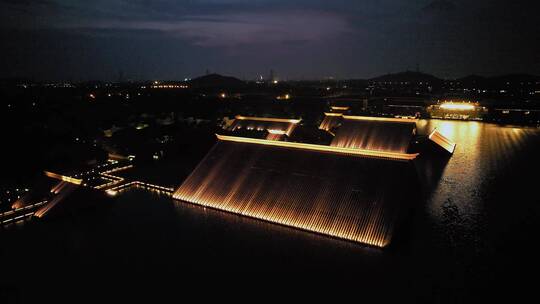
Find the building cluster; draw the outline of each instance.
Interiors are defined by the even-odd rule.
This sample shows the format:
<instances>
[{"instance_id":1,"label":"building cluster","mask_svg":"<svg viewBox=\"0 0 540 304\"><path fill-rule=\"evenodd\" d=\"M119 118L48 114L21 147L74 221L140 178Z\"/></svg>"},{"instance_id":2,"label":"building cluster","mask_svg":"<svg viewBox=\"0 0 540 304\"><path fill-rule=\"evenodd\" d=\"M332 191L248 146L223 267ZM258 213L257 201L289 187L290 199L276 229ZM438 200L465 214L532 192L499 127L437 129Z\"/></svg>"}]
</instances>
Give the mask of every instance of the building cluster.
<instances>
[{"instance_id":1,"label":"building cluster","mask_svg":"<svg viewBox=\"0 0 540 304\"><path fill-rule=\"evenodd\" d=\"M380 118L348 115L349 107L333 106L326 114L319 128L331 134L334 138L329 145L314 143L301 143L290 141L290 137L300 123L300 119L251 117L239 116L223 130L228 135L217 135L217 143L190 175L173 194L174 199L287 226L379 247L385 247L390 244L395 230L406 211L413 208L417 191L415 160L421 155L412 148L416 133L416 120ZM454 151L447 146L454 144L435 130L428 140L439 146L449 155ZM260 133L247 133L244 129L260 131Z\"/></svg>"},{"instance_id":2,"label":"building cluster","mask_svg":"<svg viewBox=\"0 0 540 304\"><path fill-rule=\"evenodd\" d=\"M333 105L324 114L324 118L315 131L326 133L330 141L298 141L296 133L307 132L301 118L254 117L238 115L225 123L217 137L217 141L200 163L176 190L171 188L124 177L117 174L134 167L133 160L110 160L84 172L70 175L46 172L46 181L29 195L22 197L14 203L10 214L2 214L3 219L9 222L47 216L53 211L65 209L76 196L95 197L95 202L116 196L119 192L135 187L171 196L180 204L187 202L291 227L377 247L387 247L404 215L414 207L418 192L417 159L421 158L423 151L417 147L416 119L353 116L351 106ZM454 152L455 144L434 129L426 140L440 148L446 158Z\"/></svg>"}]
</instances>

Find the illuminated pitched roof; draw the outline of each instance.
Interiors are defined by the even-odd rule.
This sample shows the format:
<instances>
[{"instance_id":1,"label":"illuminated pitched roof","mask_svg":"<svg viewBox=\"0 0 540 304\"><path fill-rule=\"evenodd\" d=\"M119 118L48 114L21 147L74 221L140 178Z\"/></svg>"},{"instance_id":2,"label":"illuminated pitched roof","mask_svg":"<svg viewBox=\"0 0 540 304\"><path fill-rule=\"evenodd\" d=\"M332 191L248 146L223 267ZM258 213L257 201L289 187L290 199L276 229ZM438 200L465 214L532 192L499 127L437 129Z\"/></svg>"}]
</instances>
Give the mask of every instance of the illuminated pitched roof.
<instances>
[{"instance_id":1,"label":"illuminated pitched roof","mask_svg":"<svg viewBox=\"0 0 540 304\"><path fill-rule=\"evenodd\" d=\"M176 199L301 229L380 247L387 246L390 242L401 205L405 204L410 190L407 183L411 180L412 168L409 162L398 162L364 157L358 153L325 146L308 145L220 136L219 140L203 160L172 196Z\"/></svg>"},{"instance_id":2,"label":"illuminated pitched roof","mask_svg":"<svg viewBox=\"0 0 540 304\"><path fill-rule=\"evenodd\" d=\"M282 136L277 135L283 135L290 136L298 124L302 120L296 119L268 118L262 117L250 117L237 115L234 121L228 129L228 131L250 130L261 131L265 130L269 132L267 139L275 140L279 140Z\"/></svg>"},{"instance_id":3,"label":"illuminated pitched roof","mask_svg":"<svg viewBox=\"0 0 540 304\"><path fill-rule=\"evenodd\" d=\"M416 120L393 118L370 117L356 116L348 116L344 115L340 126L337 130L333 141L330 146L345 148L400 153L406 153L413 137L416 131Z\"/></svg>"}]
</instances>

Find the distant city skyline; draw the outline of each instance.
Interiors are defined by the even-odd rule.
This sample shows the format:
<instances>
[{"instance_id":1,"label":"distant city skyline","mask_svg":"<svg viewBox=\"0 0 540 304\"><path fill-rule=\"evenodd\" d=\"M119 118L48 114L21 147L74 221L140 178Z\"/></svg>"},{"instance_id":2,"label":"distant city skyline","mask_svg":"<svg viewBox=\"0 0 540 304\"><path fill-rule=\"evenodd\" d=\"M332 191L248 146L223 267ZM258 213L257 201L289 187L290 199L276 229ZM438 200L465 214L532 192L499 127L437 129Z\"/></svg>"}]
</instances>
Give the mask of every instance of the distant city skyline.
<instances>
[{"instance_id":1,"label":"distant city skyline","mask_svg":"<svg viewBox=\"0 0 540 304\"><path fill-rule=\"evenodd\" d=\"M117 80L120 74L125 79L141 80L160 79L182 79L204 75L206 70L247 80L254 79L260 74L267 78L271 69L279 79L321 79L329 77L340 79L365 79L385 74L417 69L440 78L452 79L474 74L485 76L519 73L540 75L540 26L533 1L466 0L366 1L343 0L331 1L240 0L152 1L133 0L87 1L71 0L0 0L0 54L4 60L0 70L0 78L20 77L54 81Z\"/></svg>"}]
</instances>

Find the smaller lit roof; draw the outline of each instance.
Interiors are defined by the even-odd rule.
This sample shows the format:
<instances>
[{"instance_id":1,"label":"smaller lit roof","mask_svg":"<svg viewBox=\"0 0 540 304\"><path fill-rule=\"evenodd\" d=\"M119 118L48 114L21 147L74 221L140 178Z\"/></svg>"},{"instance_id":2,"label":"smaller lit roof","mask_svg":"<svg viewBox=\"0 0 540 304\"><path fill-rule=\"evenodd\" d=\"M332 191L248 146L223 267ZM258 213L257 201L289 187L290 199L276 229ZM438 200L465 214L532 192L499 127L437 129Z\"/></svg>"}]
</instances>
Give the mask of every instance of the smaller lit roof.
<instances>
[{"instance_id":1,"label":"smaller lit roof","mask_svg":"<svg viewBox=\"0 0 540 304\"><path fill-rule=\"evenodd\" d=\"M290 136L298 124L302 120L298 119L282 118L258 117L253 117L237 115L234 121L227 130L232 132L236 132L243 130L268 131L268 139L279 140L284 136Z\"/></svg>"},{"instance_id":2,"label":"smaller lit roof","mask_svg":"<svg viewBox=\"0 0 540 304\"><path fill-rule=\"evenodd\" d=\"M434 129L428 137L429 139L430 140L451 154L453 154L454 150L455 150L456 144L444 136L436 129Z\"/></svg>"}]
</instances>

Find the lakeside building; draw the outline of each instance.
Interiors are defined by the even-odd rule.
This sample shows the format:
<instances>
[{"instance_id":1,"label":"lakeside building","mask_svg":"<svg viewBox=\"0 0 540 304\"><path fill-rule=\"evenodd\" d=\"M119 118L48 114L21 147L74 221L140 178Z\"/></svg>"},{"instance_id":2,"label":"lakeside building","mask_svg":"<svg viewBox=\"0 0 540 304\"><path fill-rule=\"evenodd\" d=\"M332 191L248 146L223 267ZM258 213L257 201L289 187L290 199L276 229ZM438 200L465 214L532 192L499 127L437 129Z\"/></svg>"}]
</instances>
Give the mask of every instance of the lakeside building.
<instances>
[{"instance_id":1,"label":"lakeside building","mask_svg":"<svg viewBox=\"0 0 540 304\"><path fill-rule=\"evenodd\" d=\"M428 106L427 111L431 118L444 119L471 120L483 120L488 113L488 111L486 107L481 106L478 102L463 101L443 100L445 101L440 101L436 104Z\"/></svg>"}]
</instances>

